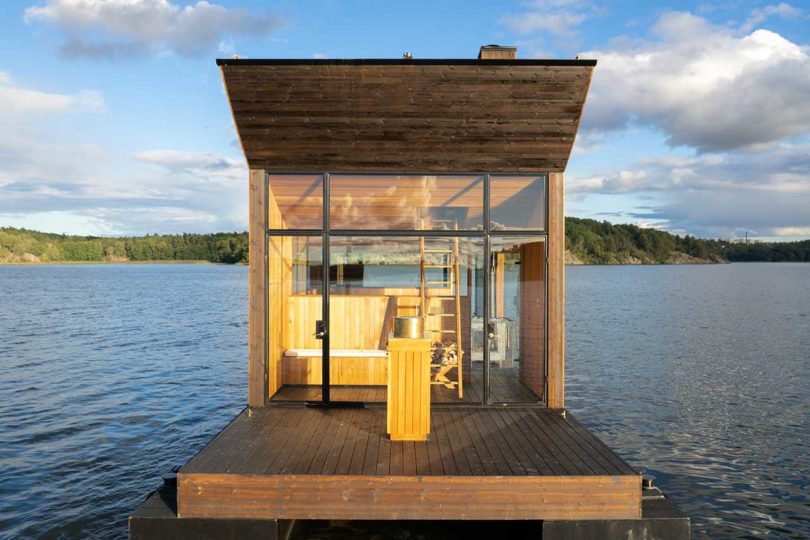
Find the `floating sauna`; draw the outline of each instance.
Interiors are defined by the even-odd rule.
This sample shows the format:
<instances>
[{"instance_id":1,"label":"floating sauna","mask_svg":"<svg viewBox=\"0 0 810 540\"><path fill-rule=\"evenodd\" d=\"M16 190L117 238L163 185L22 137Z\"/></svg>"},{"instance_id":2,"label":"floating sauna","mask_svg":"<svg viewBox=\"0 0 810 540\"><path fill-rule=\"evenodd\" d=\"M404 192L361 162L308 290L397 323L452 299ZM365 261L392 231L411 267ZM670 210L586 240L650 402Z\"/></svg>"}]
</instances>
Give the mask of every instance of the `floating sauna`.
<instances>
[{"instance_id":1,"label":"floating sauna","mask_svg":"<svg viewBox=\"0 0 810 540\"><path fill-rule=\"evenodd\" d=\"M250 217L248 407L178 472L177 520L413 519L418 520L639 520L642 510L642 476L564 411L564 173L579 124L595 60L516 60L514 47L483 47L477 60L218 60L236 127L249 168ZM423 331L410 339L395 335L398 320L417 318Z\"/></svg>"}]
</instances>

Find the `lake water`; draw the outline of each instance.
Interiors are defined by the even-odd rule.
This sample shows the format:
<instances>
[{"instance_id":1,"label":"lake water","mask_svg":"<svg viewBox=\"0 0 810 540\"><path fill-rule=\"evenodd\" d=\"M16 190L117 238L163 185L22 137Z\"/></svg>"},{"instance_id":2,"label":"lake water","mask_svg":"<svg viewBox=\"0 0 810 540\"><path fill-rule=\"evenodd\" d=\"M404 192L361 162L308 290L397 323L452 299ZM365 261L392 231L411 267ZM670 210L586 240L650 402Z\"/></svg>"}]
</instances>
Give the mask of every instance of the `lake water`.
<instances>
[{"instance_id":1,"label":"lake water","mask_svg":"<svg viewBox=\"0 0 810 540\"><path fill-rule=\"evenodd\" d=\"M74 265L0 268L0 537L125 537L127 516L160 481L160 473L185 462L244 406L246 391L246 267L202 265ZM695 538L809 537L810 403L810 264L736 264L713 266L569 267L567 278L567 403L580 419L632 464L646 467L666 493L692 517Z\"/></svg>"}]
</instances>

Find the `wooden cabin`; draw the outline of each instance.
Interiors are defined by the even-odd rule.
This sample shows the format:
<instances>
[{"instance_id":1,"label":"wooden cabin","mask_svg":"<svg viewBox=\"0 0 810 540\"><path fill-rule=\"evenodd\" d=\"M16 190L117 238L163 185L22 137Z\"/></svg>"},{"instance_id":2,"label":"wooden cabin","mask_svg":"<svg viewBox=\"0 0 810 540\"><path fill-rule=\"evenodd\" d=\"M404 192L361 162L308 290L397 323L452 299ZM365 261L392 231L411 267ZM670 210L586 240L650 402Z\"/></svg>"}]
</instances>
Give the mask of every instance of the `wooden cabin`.
<instances>
[{"instance_id":1,"label":"wooden cabin","mask_svg":"<svg viewBox=\"0 0 810 540\"><path fill-rule=\"evenodd\" d=\"M641 518L641 475L565 412L564 345L564 176L596 61L590 60L518 60L514 48L491 46L471 60L218 60L249 172L250 221L248 407L178 474L178 516L182 518L302 519L537 520L632 519ZM407 342L395 334L397 320L419 320L421 333Z\"/></svg>"}]
</instances>

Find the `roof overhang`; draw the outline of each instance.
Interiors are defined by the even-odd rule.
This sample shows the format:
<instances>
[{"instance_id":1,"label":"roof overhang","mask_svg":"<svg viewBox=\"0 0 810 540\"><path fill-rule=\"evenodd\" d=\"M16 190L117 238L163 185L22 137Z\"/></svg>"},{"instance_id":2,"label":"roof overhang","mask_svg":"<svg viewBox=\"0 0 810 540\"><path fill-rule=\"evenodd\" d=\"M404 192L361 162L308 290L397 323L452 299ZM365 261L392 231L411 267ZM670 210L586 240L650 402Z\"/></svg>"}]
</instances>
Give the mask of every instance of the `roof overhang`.
<instances>
[{"instance_id":1,"label":"roof overhang","mask_svg":"<svg viewBox=\"0 0 810 540\"><path fill-rule=\"evenodd\" d=\"M565 169L573 145L596 60L270 60L238 59L218 60L239 136L249 168L283 171L404 171L429 173L448 172L559 172Z\"/></svg>"}]
</instances>

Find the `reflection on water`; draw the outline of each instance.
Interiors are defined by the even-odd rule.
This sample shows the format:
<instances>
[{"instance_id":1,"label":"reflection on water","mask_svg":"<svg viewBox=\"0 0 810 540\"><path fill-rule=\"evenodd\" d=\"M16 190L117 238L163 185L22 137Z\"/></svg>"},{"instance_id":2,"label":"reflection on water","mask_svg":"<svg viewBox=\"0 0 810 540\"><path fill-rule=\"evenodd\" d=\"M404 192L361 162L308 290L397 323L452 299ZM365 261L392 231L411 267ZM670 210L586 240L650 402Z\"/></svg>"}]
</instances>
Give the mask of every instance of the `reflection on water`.
<instances>
[{"instance_id":1,"label":"reflection on water","mask_svg":"<svg viewBox=\"0 0 810 540\"><path fill-rule=\"evenodd\" d=\"M694 538L752 537L770 533L779 536L810 537L810 502L808 498L810 373L810 264L734 264L713 266L617 267L569 267L567 278L567 406L605 442L633 464L645 466L674 501L693 518Z\"/></svg>"},{"instance_id":2,"label":"reflection on water","mask_svg":"<svg viewBox=\"0 0 810 540\"><path fill-rule=\"evenodd\" d=\"M206 265L160 265L72 266L0 267L0 427L0 536L22 537L55 536L73 538L126 536L126 517L160 481L160 474L185 461L243 407L246 381L246 268Z\"/></svg>"},{"instance_id":3,"label":"reflection on water","mask_svg":"<svg viewBox=\"0 0 810 540\"><path fill-rule=\"evenodd\" d=\"M245 267L164 265L0 267L0 478L0 536L61 536L70 538L126 536L126 518L170 466L185 462L242 408L246 392L246 271ZM716 266L642 267L568 267L568 327L567 402L576 415L633 464L646 466L666 492L693 518L695 537L810 536L808 489L808 396L810 392L810 265L764 264ZM417 537L425 531L409 531L401 526L391 529L399 537Z\"/></svg>"}]
</instances>

